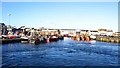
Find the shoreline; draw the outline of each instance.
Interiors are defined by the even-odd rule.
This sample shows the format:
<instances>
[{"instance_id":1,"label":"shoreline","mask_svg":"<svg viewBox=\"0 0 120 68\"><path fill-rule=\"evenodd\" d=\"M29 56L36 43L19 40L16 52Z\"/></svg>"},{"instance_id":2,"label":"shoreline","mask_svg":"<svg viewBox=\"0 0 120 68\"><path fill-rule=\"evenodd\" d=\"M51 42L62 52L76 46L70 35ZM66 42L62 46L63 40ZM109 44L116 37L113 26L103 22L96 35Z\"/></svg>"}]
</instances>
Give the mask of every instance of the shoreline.
<instances>
[{"instance_id":1,"label":"shoreline","mask_svg":"<svg viewBox=\"0 0 120 68\"><path fill-rule=\"evenodd\" d=\"M104 36L97 36L95 41L105 42L112 43L118 43L119 45L120 42L120 38L116 37ZM3 43L1 44L5 44L14 43L21 42L23 40L20 38L16 38L12 39L0 39L0 41ZM92 41L92 40L93 39L89 40ZM84 39L84 41L85 41L85 40Z\"/></svg>"},{"instance_id":2,"label":"shoreline","mask_svg":"<svg viewBox=\"0 0 120 68\"><path fill-rule=\"evenodd\" d=\"M117 37L115 37L105 36L97 36L96 40L98 41L105 42L116 43L120 43L120 37L115 36Z\"/></svg>"}]
</instances>

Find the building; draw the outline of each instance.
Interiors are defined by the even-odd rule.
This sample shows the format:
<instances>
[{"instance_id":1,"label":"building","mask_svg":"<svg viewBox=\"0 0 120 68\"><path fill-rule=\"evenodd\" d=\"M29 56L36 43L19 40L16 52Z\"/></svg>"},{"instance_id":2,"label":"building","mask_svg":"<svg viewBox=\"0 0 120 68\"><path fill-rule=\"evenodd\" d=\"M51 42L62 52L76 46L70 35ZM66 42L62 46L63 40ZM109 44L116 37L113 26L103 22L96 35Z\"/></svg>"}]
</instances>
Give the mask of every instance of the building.
<instances>
[{"instance_id":1,"label":"building","mask_svg":"<svg viewBox=\"0 0 120 68\"><path fill-rule=\"evenodd\" d=\"M89 35L99 35L99 32L96 30L90 30Z\"/></svg>"},{"instance_id":2,"label":"building","mask_svg":"<svg viewBox=\"0 0 120 68\"><path fill-rule=\"evenodd\" d=\"M0 23L0 35L6 35L8 31L7 32L7 27L4 23Z\"/></svg>"},{"instance_id":3,"label":"building","mask_svg":"<svg viewBox=\"0 0 120 68\"><path fill-rule=\"evenodd\" d=\"M63 35L68 34L69 36L73 36L76 35L76 29L60 29Z\"/></svg>"},{"instance_id":4,"label":"building","mask_svg":"<svg viewBox=\"0 0 120 68\"><path fill-rule=\"evenodd\" d=\"M112 36L113 34L113 30L107 30L106 36L107 35L108 36Z\"/></svg>"},{"instance_id":5,"label":"building","mask_svg":"<svg viewBox=\"0 0 120 68\"><path fill-rule=\"evenodd\" d=\"M120 36L120 32L115 32L114 34L113 32L113 36Z\"/></svg>"},{"instance_id":6,"label":"building","mask_svg":"<svg viewBox=\"0 0 120 68\"><path fill-rule=\"evenodd\" d=\"M107 29L98 29L99 34L102 35L112 36L113 32L113 30Z\"/></svg>"}]
</instances>

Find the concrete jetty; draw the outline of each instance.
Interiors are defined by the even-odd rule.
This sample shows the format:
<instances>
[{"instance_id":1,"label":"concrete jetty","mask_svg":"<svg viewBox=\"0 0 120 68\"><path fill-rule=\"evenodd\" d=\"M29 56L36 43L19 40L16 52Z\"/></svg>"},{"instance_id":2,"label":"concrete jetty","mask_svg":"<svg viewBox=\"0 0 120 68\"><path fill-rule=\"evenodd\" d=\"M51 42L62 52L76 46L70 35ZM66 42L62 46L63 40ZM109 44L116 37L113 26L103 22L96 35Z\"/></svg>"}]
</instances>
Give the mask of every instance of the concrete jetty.
<instances>
[{"instance_id":1,"label":"concrete jetty","mask_svg":"<svg viewBox=\"0 0 120 68\"><path fill-rule=\"evenodd\" d=\"M120 43L120 37L116 36L117 37L113 36L97 36L96 39L97 41L106 42L116 43Z\"/></svg>"}]
</instances>

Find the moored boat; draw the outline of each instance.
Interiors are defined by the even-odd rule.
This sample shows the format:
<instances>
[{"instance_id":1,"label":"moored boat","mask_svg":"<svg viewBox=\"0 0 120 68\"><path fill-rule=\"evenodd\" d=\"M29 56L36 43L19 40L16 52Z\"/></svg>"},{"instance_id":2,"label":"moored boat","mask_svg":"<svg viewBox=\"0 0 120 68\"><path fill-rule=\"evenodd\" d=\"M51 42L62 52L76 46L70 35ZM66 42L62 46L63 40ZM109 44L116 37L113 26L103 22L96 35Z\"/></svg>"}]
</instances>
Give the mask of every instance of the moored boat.
<instances>
[{"instance_id":1,"label":"moored boat","mask_svg":"<svg viewBox=\"0 0 120 68\"><path fill-rule=\"evenodd\" d=\"M57 36L53 36L50 38L50 42L58 41L58 37Z\"/></svg>"},{"instance_id":2,"label":"moored boat","mask_svg":"<svg viewBox=\"0 0 120 68\"><path fill-rule=\"evenodd\" d=\"M39 39L40 38L36 38L34 44L37 45L41 43Z\"/></svg>"},{"instance_id":3,"label":"moored boat","mask_svg":"<svg viewBox=\"0 0 120 68\"><path fill-rule=\"evenodd\" d=\"M21 43L26 44L24 43L29 43L29 39L26 37L21 37L22 41L21 39Z\"/></svg>"},{"instance_id":4,"label":"moored boat","mask_svg":"<svg viewBox=\"0 0 120 68\"><path fill-rule=\"evenodd\" d=\"M91 44L95 44L96 42L96 40L91 40L90 42Z\"/></svg>"},{"instance_id":5,"label":"moored boat","mask_svg":"<svg viewBox=\"0 0 120 68\"><path fill-rule=\"evenodd\" d=\"M9 36L5 35L0 36L4 39L8 39L8 37Z\"/></svg>"},{"instance_id":6,"label":"moored boat","mask_svg":"<svg viewBox=\"0 0 120 68\"><path fill-rule=\"evenodd\" d=\"M8 38L11 39L15 38L15 36L13 35L8 35Z\"/></svg>"},{"instance_id":7,"label":"moored boat","mask_svg":"<svg viewBox=\"0 0 120 68\"><path fill-rule=\"evenodd\" d=\"M95 35L91 35L90 38L92 40L96 40L96 36Z\"/></svg>"},{"instance_id":8,"label":"moored boat","mask_svg":"<svg viewBox=\"0 0 120 68\"><path fill-rule=\"evenodd\" d=\"M59 36L58 38L59 40L63 40L65 38L63 36Z\"/></svg>"}]
</instances>

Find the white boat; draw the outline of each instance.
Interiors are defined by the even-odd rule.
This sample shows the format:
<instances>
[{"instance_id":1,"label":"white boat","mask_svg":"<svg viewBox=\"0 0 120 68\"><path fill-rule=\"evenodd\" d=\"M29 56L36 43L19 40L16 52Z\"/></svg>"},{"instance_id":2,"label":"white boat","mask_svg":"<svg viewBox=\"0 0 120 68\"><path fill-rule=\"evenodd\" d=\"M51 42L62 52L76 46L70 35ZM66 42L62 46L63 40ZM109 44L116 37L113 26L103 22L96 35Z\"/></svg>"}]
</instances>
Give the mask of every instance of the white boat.
<instances>
[{"instance_id":1,"label":"white boat","mask_svg":"<svg viewBox=\"0 0 120 68\"><path fill-rule=\"evenodd\" d=\"M9 37L6 35L1 35L4 37Z\"/></svg>"},{"instance_id":2,"label":"white boat","mask_svg":"<svg viewBox=\"0 0 120 68\"><path fill-rule=\"evenodd\" d=\"M58 38L56 36L52 36L52 38Z\"/></svg>"},{"instance_id":3,"label":"white boat","mask_svg":"<svg viewBox=\"0 0 120 68\"><path fill-rule=\"evenodd\" d=\"M21 37L21 39L29 39L26 37Z\"/></svg>"},{"instance_id":4,"label":"white boat","mask_svg":"<svg viewBox=\"0 0 120 68\"><path fill-rule=\"evenodd\" d=\"M26 37L21 37L22 41L21 39L21 43L25 44L28 43L29 43L29 39Z\"/></svg>"},{"instance_id":5,"label":"white boat","mask_svg":"<svg viewBox=\"0 0 120 68\"><path fill-rule=\"evenodd\" d=\"M71 38L65 37L64 36L64 41L71 40Z\"/></svg>"},{"instance_id":6,"label":"white boat","mask_svg":"<svg viewBox=\"0 0 120 68\"><path fill-rule=\"evenodd\" d=\"M0 36L0 39L2 39L2 36Z\"/></svg>"},{"instance_id":7,"label":"white boat","mask_svg":"<svg viewBox=\"0 0 120 68\"><path fill-rule=\"evenodd\" d=\"M95 35L91 35L90 38L92 39L96 39L96 36Z\"/></svg>"},{"instance_id":8,"label":"white boat","mask_svg":"<svg viewBox=\"0 0 120 68\"><path fill-rule=\"evenodd\" d=\"M2 35L1 38L8 38L8 36L6 35Z\"/></svg>"},{"instance_id":9,"label":"white boat","mask_svg":"<svg viewBox=\"0 0 120 68\"><path fill-rule=\"evenodd\" d=\"M96 42L96 40L91 40L90 42L91 44L95 44Z\"/></svg>"}]
</instances>

